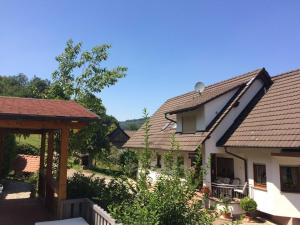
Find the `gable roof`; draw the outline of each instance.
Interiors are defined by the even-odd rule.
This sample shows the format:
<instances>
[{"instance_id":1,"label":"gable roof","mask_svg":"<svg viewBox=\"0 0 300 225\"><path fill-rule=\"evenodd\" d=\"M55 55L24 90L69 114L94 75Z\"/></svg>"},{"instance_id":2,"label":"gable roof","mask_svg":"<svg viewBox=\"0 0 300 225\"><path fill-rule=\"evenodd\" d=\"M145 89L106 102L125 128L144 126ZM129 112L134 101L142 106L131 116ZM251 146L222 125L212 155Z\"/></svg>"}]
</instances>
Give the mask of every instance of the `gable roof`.
<instances>
[{"instance_id":1,"label":"gable roof","mask_svg":"<svg viewBox=\"0 0 300 225\"><path fill-rule=\"evenodd\" d=\"M42 99L27 98L11 97L0 96L0 117L10 118L14 118L35 119L49 119L72 120L79 120L81 121L98 119L98 116L74 101Z\"/></svg>"},{"instance_id":2,"label":"gable roof","mask_svg":"<svg viewBox=\"0 0 300 225\"><path fill-rule=\"evenodd\" d=\"M193 110L206 103L234 89L243 85L249 81L261 72L264 69L257 69L257 70L226 80L209 86L205 88L203 92L201 94L194 92L193 91L194 95L193 98L188 101L174 107L167 113L172 114L174 114L186 111Z\"/></svg>"},{"instance_id":3,"label":"gable roof","mask_svg":"<svg viewBox=\"0 0 300 225\"><path fill-rule=\"evenodd\" d=\"M189 110L194 107L198 107L202 104L227 92L232 89L240 87L241 92L244 88L246 83L247 83L266 71L263 69L259 69L231 79L207 86L202 95L206 97L198 99L194 105L193 101L200 95L194 91L170 99L165 102L153 115L150 119L150 125L151 125L149 134L150 148L155 149L169 150L171 147L170 142L172 134L175 134L176 141L180 143L180 149L184 151L195 151L196 149L207 137L212 130L197 132L194 134L182 134L176 133L175 123L165 118L165 114L172 112L168 117L170 119L175 121L176 117L174 109L179 109L184 111ZM124 146L130 148L144 148L144 133L143 128L140 128ZM221 114L226 113L224 109L217 117L221 119ZM221 121L216 119L215 123L219 123ZM210 129L214 129L216 127L212 125Z\"/></svg>"},{"instance_id":4,"label":"gable roof","mask_svg":"<svg viewBox=\"0 0 300 225\"><path fill-rule=\"evenodd\" d=\"M300 69L272 77L273 83L267 92L248 114L245 118L232 133L227 140L223 141L223 146L242 147L270 147L293 148L300 148L300 100L299 96L300 92Z\"/></svg>"}]
</instances>

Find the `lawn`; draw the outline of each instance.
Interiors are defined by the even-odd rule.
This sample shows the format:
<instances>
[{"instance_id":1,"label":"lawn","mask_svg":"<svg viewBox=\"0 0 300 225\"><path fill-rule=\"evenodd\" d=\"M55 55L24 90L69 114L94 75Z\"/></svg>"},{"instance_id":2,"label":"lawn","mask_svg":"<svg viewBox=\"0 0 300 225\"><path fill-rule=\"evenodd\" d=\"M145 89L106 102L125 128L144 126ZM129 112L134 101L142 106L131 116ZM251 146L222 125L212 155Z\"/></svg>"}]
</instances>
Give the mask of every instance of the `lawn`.
<instances>
[{"instance_id":1,"label":"lawn","mask_svg":"<svg viewBox=\"0 0 300 225\"><path fill-rule=\"evenodd\" d=\"M40 147L41 139L41 135L37 134L31 134L29 137L19 136L16 137L17 144L24 144L31 145L39 149Z\"/></svg>"}]
</instances>

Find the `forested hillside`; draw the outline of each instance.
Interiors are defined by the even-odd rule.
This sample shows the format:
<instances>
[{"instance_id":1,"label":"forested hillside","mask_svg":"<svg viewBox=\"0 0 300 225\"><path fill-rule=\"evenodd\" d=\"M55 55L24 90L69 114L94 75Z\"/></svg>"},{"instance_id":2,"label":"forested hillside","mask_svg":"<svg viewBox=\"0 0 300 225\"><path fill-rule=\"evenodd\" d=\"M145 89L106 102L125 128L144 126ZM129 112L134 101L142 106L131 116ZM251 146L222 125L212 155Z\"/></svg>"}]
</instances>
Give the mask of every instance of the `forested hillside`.
<instances>
[{"instance_id":1,"label":"forested hillside","mask_svg":"<svg viewBox=\"0 0 300 225\"><path fill-rule=\"evenodd\" d=\"M141 119L134 119L130 120L122 121L119 122L120 126L123 130L137 130L144 124L145 120L144 118L139 118Z\"/></svg>"}]
</instances>

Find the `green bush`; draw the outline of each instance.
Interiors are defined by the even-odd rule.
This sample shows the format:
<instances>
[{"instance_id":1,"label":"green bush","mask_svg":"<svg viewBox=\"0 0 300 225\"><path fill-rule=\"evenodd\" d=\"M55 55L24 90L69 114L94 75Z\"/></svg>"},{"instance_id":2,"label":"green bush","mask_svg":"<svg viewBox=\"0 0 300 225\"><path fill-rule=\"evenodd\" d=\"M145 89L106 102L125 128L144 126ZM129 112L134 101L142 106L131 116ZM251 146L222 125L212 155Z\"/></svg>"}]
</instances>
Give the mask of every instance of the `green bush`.
<instances>
[{"instance_id":1,"label":"green bush","mask_svg":"<svg viewBox=\"0 0 300 225\"><path fill-rule=\"evenodd\" d=\"M135 152L129 150L125 150L127 151L122 152L119 158L119 164L124 172L128 177L135 179L137 175L138 169L138 158Z\"/></svg>"},{"instance_id":2,"label":"green bush","mask_svg":"<svg viewBox=\"0 0 300 225\"><path fill-rule=\"evenodd\" d=\"M16 143L15 136L12 134L6 134L4 140L4 159L5 159L3 163L3 174L1 175L6 176L10 172L11 168L11 166L13 162L16 158Z\"/></svg>"},{"instance_id":3,"label":"green bush","mask_svg":"<svg viewBox=\"0 0 300 225\"><path fill-rule=\"evenodd\" d=\"M134 192L130 191L129 187L125 181L118 179L112 180L106 184L104 179L96 178L92 176L86 176L81 173L75 173L72 178L68 178L67 187L68 198L88 198L92 200L106 210L108 210L108 206L114 204L120 204L125 201L130 202L132 201Z\"/></svg>"},{"instance_id":4,"label":"green bush","mask_svg":"<svg viewBox=\"0 0 300 225\"><path fill-rule=\"evenodd\" d=\"M253 199L248 197L243 197L245 198L241 199L240 204L241 208L247 213L252 213L256 211L257 207L257 203Z\"/></svg>"},{"instance_id":5,"label":"green bush","mask_svg":"<svg viewBox=\"0 0 300 225\"><path fill-rule=\"evenodd\" d=\"M34 146L29 144L21 144L16 146L16 150L17 154L33 155L38 155L40 154L40 150Z\"/></svg>"}]
</instances>

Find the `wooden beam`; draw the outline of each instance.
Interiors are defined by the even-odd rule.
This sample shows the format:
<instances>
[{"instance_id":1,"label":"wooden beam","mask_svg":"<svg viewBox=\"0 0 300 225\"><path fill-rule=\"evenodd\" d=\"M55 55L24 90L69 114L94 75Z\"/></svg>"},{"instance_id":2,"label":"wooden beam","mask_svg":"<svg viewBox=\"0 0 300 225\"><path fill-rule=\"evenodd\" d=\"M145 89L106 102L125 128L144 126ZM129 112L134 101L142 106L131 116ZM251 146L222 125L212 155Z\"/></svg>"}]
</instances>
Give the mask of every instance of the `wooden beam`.
<instances>
[{"instance_id":1,"label":"wooden beam","mask_svg":"<svg viewBox=\"0 0 300 225\"><path fill-rule=\"evenodd\" d=\"M79 129L89 124L82 122L65 121L53 120L44 121L32 120L20 120L4 119L6 120L0 119L0 128L24 129L62 129L66 128L73 129Z\"/></svg>"},{"instance_id":2,"label":"wooden beam","mask_svg":"<svg viewBox=\"0 0 300 225\"><path fill-rule=\"evenodd\" d=\"M45 151L46 133L42 133L41 138L40 158L39 178L38 184L39 184L38 188L38 192L40 197L44 197L45 195L45 172L44 168L45 160Z\"/></svg>"},{"instance_id":3,"label":"wooden beam","mask_svg":"<svg viewBox=\"0 0 300 225\"><path fill-rule=\"evenodd\" d=\"M68 155L69 135L69 129L65 129L67 128L61 130L60 150L59 161L59 166L58 185L58 200L62 200L66 199L67 195L67 163Z\"/></svg>"},{"instance_id":4,"label":"wooden beam","mask_svg":"<svg viewBox=\"0 0 300 225\"><path fill-rule=\"evenodd\" d=\"M283 152L279 153L271 153L271 156L280 157L300 157L300 152Z\"/></svg>"},{"instance_id":5,"label":"wooden beam","mask_svg":"<svg viewBox=\"0 0 300 225\"><path fill-rule=\"evenodd\" d=\"M53 160L54 144L54 131L49 131L48 136L48 141L47 158L47 162L46 175L46 179L49 184L52 180L52 174Z\"/></svg>"},{"instance_id":6,"label":"wooden beam","mask_svg":"<svg viewBox=\"0 0 300 225\"><path fill-rule=\"evenodd\" d=\"M3 175L4 170L3 172L4 166L3 168L4 164L4 136L5 134L3 129L0 129L0 179Z\"/></svg>"}]
</instances>

